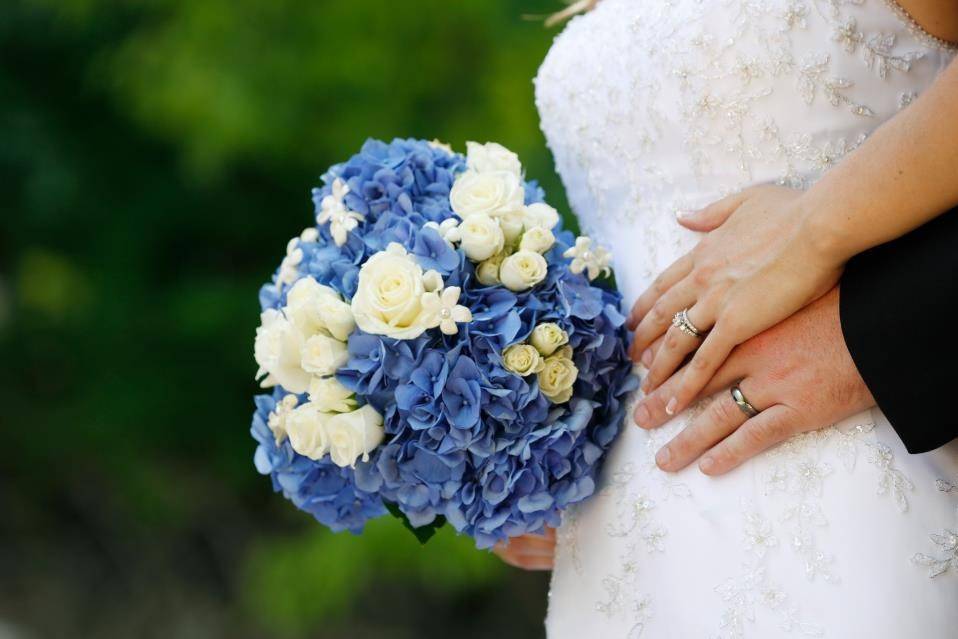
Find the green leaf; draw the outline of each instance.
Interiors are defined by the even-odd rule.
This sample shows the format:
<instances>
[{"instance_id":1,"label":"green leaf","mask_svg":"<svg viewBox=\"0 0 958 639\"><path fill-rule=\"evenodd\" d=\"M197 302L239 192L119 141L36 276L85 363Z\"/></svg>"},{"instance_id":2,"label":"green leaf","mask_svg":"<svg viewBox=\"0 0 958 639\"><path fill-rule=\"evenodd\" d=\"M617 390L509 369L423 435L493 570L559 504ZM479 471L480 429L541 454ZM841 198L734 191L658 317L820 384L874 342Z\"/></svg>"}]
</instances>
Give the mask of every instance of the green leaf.
<instances>
[{"instance_id":1,"label":"green leaf","mask_svg":"<svg viewBox=\"0 0 958 639\"><path fill-rule=\"evenodd\" d=\"M437 516L431 523L420 527L414 527L403 512L399 508L395 503L384 502L387 509L391 515L400 520L405 528L411 532L423 546L434 536L437 531L445 525L446 521L445 517L441 516Z\"/></svg>"}]
</instances>

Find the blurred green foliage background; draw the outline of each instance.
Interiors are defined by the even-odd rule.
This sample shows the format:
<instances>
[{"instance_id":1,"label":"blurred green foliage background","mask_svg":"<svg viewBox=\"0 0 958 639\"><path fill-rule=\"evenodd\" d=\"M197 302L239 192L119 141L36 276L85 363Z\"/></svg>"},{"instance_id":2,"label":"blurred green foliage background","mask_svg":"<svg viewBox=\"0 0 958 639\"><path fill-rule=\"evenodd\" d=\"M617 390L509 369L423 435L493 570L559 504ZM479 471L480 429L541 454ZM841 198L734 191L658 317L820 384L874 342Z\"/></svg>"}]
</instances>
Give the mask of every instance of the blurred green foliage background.
<instances>
[{"instance_id":1,"label":"blurred green foliage background","mask_svg":"<svg viewBox=\"0 0 958 639\"><path fill-rule=\"evenodd\" d=\"M253 391L252 336L258 321L257 289L279 261L286 242L312 218L309 190L325 167L354 153L366 137L439 137L461 149L466 139L497 140L520 153L530 176L542 179L554 205L564 204L537 122L531 80L554 34L521 15L551 12L557 0L6 0L0 6L0 427L0 637L146 637L499 638L541 636L548 577L518 573L446 531L423 549L394 521L377 521L363 537L330 534L271 491L268 480L254 473L248 425Z\"/></svg>"}]
</instances>

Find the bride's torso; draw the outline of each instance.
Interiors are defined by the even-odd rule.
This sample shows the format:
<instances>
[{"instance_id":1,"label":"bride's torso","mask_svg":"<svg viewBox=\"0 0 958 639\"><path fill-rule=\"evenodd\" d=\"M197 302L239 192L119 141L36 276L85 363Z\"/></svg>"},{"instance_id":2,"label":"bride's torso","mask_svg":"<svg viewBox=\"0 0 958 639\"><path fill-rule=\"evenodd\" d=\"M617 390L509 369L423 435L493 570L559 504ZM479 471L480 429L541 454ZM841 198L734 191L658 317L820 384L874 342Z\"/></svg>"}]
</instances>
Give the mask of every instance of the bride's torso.
<instances>
[{"instance_id":1,"label":"bride's torso","mask_svg":"<svg viewBox=\"0 0 958 639\"><path fill-rule=\"evenodd\" d=\"M925 455L909 456L883 416L874 410L834 427L795 438L720 479L706 478L693 467L673 476L660 471L654 465L654 452L688 422L688 411L657 431L647 432L626 424L608 459L597 496L570 513L561 531L548 623L550 637L773 637L785 633L878 639L919 636L941 639L958 635L958 541L943 534L958 524L958 443ZM602 0L594 11L573 20L555 42L536 78L536 97L544 131L571 204L584 229L613 250L617 280L628 302L660 271L695 244L697 236L678 227L674 212L698 207L749 185L774 181L804 189L926 89L954 56L954 49L924 33L890 0ZM929 568L943 573L929 579Z\"/></svg>"},{"instance_id":2,"label":"bride's torso","mask_svg":"<svg viewBox=\"0 0 958 639\"><path fill-rule=\"evenodd\" d=\"M536 78L536 98L545 134L572 206L584 227L629 261L615 264L626 297L639 293L647 281L695 241L692 235L676 230L674 211L698 207L751 184L774 182L805 188L862 141L867 134L917 97L953 57L955 49L925 33L891 0L602 0L593 12L573 20L556 40Z\"/></svg>"}]
</instances>

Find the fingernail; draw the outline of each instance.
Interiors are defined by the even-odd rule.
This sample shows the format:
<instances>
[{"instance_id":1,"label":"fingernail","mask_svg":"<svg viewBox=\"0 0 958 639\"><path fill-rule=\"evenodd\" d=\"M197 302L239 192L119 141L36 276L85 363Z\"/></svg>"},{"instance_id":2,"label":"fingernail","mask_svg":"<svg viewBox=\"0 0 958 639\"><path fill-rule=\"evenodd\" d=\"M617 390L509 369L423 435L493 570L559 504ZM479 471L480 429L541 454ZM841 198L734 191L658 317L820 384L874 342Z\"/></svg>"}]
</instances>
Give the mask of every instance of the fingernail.
<instances>
[{"instance_id":1,"label":"fingernail","mask_svg":"<svg viewBox=\"0 0 958 639\"><path fill-rule=\"evenodd\" d=\"M641 359L642 363L647 367L651 367L653 360L653 354L651 348L647 348L642 354Z\"/></svg>"},{"instance_id":2,"label":"fingernail","mask_svg":"<svg viewBox=\"0 0 958 639\"><path fill-rule=\"evenodd\" d=\"M677 398L673 397L668 402L665 409L666 413L670 416L674 415L678 404Z\"/></svg>"},{"instance_id":3,"label":"fingernail","mask_svg":"<svg viewBox=\"0 0 958 639\"><path fill-rule=\"evenodd\" d=\"M651 422L651 415L648 409L644 404L640 404L636 409L635 414L635 420L638 425L643 427L647 427Z\"/></svg>"},{"instance_id":4,"label":"fingernail","mask_svg":"<svg viewBox=\"0 0 958 639\"><path fill-rule=\"evenodd\" d=\"M683 220L687 219L695 214L699 210L689 209L676 210L676 216L678 220Z\"/></svg>"},{"instance_id":5,"label":"fingernail","mask_svg":"<svg viewBox=\"0 0 958 639\"><path fill-rule=\"evenodd\" d=\"M700 460L699 466L701 471L706 474L710 473L714 470L715 466L715 461L713 457L707 455Z\"/></svg>"},{"instance_id":6,"label":"fingernail","mask_svg":"<svg viewBox=\"0 0 958 639\"><path fill-rule=\"evenodd\" d=\"M663 467L668 465L671 459L671 452L668 446L666 446L659 450L656 456L656 462L659 467Z\"/></svg>"}]
</instances>

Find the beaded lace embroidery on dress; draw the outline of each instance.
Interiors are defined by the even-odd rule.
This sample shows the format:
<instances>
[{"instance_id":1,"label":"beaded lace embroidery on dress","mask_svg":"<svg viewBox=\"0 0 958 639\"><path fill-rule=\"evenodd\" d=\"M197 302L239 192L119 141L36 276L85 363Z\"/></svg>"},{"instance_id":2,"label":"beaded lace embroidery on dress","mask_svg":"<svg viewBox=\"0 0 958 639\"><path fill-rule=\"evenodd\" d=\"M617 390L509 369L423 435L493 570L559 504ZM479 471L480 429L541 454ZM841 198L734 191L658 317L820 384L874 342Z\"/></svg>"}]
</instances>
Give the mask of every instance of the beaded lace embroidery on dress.
<instances>
[{"instance_id":1,"label":"beaded lace embroidery on dress","mask_svg":"<svg viewBox=\"0 0 958 639\"><path fill-rule=\"evenodd\" d=\"M615 637L707 637L736 638L798 636L896 638L915 635L940 639L958 637L958 443L924 455L909 455L880 411L871 411L825 429L795 437L719 480L706 478L693 467L675 475L656 468L653 454L704 407L699 403L657 431L645 432L627 422L607 462L597 496L567 513L559 539L547 627L550 638ZM617 280L628 301L642 291L657 273L694 246L698 236L677 226L674 212L701 206L750 185L773 182L805 189L929 86L955 55L956 48L922 31L893 0L602 0L593 12L573 19L555 42L536 78L536 98L544 131L571 204L585 230L614 251Z\"/></svg>"}]
</instances>

